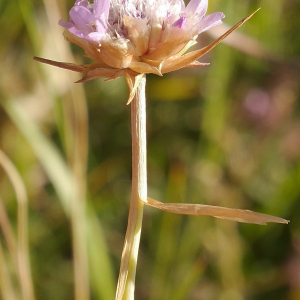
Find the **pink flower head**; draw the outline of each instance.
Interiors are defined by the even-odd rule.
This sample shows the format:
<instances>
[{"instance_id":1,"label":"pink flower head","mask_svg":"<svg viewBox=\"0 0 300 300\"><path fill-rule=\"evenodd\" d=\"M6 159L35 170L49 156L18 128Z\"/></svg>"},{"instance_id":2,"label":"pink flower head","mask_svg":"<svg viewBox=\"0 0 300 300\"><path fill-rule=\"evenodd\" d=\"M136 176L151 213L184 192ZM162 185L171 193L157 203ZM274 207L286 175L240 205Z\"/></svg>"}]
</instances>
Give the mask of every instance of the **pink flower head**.
<instances>
[{"instance_id":1,"label":"pink flower head","mask_svg":"<svg viewBox=\"0 0 300 300\"><path fill-rule=\"evenodd\" d=\"M214 26L221 24L221 20L224 16L223 13L216 13L205 16L208 4L207 0L191 0L186 8L183 0L142 0L144 1L136 0L95 0L92 5L86 0L77 0L70 11L70 23L64 20L60 20L59 24L68 29L70 33L91 42L99 43L103 40L109 38L119 38L128 39L135 44L137 37L132 37L128 28L128 19L130 19L133 26L141 32L147 33L148 43L150 49L145 46L142 55L165 40L167 31L173 30L174 27L180 28L180 34L185 33L187 40ZM176 39L176 35L172 38Z\"/></svg>"},{"instance_id":2,"label":"pink flower head","mask_svg":"<svg viewBox=\"0 0 300 300\"><path fill-rule=\"evenodd\" d=\"M111 80L124 75L130 90L129 103L133 96L142 74L153 73L159 75L183 68L207 65L196 61L214 47L229 34L249 19L251 15L240 22L211 44L199 50L185 53L191 46L197 43L196 39L199 34L222 23L224 16L220 11L206 16L208 0L191 0L186 7L183 0L94 0L93 4L86 0L77 0L69 13L71 21L60 20L59 24L65 28L64 35L67 40L79 46L85 50L85 55L92 60L93 64L80 66L71 64L61 63L36 58L37 60L64 68L83 73L83 78L78 82L82 82L101 77L105 77Z\"/></svg>"}]
</instances>

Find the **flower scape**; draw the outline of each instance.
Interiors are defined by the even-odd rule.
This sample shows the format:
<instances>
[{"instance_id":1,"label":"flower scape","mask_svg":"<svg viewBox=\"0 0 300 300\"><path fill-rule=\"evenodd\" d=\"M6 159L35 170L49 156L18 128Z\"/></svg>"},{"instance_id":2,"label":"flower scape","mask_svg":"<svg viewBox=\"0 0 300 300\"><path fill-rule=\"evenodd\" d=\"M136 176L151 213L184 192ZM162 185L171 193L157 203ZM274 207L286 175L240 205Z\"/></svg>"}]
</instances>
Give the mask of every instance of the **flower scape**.
<instances>
[{"instance_id":1,"label":"flower scape","mask_svg":"<svg viewBox=\"0 0 300 300\"><path fill-rule=\"evenodd\" d=\"M208 0L191 0L186 6L183 0L94 0L93 4L87 0L77 0L69 13L70 21L60 20L58 24L65 28L63 35L67 41L77 45L85 51L85 55L93 61L89 64L79 65L70 63L58 62L36 57L35 60L62 68L82 73L82 79L77 82L84 82L98 78L105 78L108 82L124 75L129 89L129 96L127 104L131 103L132 133L132 190L128 224L122 256L120 271L116 295L116 300L134 300L134 282L142 222L143 204L150 206L172 213L201 216L209 216L241 222L264 225L268 222L281 223L287 224L289 222L281 218L246 210L199 204L173 203L163 203L147 197L146 135L145 90L146 74L152 73L159 76L179 69L197 67L209 64L196 61L211 50L231 33L252 17L255 12L239 22L225 33L206 47L194 51L186 52L189 48L197 43L196 39L200 33L220 24L225 16L220 11L206 16Z\"/></svg>"}]
</instances>

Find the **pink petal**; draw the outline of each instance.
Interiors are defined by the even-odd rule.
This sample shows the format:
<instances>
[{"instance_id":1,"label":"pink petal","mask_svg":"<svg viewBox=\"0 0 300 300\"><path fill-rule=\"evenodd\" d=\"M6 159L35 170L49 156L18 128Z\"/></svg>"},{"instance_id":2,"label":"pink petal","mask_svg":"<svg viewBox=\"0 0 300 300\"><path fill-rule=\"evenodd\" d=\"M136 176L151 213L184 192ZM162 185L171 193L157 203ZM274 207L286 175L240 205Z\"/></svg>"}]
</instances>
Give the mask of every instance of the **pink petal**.
<instances>
[{"instance_id":1,"label":"pink petal","mask_svg":"<svg viewBox=\"0 0 300 300\"><path fill-rule=\"evenodd\" d=\"M188 4L186 8L186 14L191 13L195 14L195 13L199 14L199 18L201 19L206 13L208 5L208 0L191 0Z\"/></svg>"},{"instance_id":2,"label":"pink petal","mask_svg":"<svg viewBox=\"0 0 300 300\"><path fill-rule=\"evenodd\" d=\"M181 5L181 12L184 13L186 8L185 3L183 0L179 0L179 4Z\"/></svg>"},{"instance_id":3,"label":"pink petal","mask_svg":"<svg viewBox=\"0 0 300 300\"><path fill-rule=\"evenodd\" d=\"M110 0L94 0L93 9L94 9L95 17L97 18L101 16L103 14L106 21L108 19L110 4Z\"/></svg>"},{"instance_id":4,"label":"pink petal","mask_svg":"<svg viewBox=\"0 0 300 300\"><path fill-rule=\"evenodd\" d=\"M185 28L183 27L185 26L187 21L186 17L182 16L184 17L182 17L172 24L173 27Z\"/></svg>"},{"instance_id":5,"label":"pink petal","mask_svg":"<svg viewBox=\"0 0 300 300\"><path fill-rule=\"evenodd\" d=\"M204 17L201 22L201 28L202 26L201 32L203 32L215 26L222 24L221 18L222 20L225 16L224 14L220 12L215 12L217 13L213 13Z\"/></svg>"},{"instance_id":6,"label":"pink petal","mask_svg":"<svg viewBox=\"0 0 300 300\"><path fill-rule=\"evenodd\" d=\"M102 35L106 33L107 29L107 26L105 22L101 19L96 19L95 22L96 29L98 33Z\"/></svg>"},{"instance_id":7,"label":"pink petal","mask_svg":"<svg viewBox=\"0 0 300 300\"><path fill-rule=\"evenodd\" d=\"M64 19L60 19L58 23L59 25L65 28L69 28L73 26L70 22L65 21Z\"/></svg>"},{"instance_id":8,"label":"pink petal","mask_svg":"<svg viewBox=\"0 0 300 300\"><path fill-rule=\"evenodd\" d=\"M76 0L75 4L73 5L76 6L82 6L87 7L89 3L88 0Z\"/></svg>"},{"instance_id":9,"label":"pink petal","mask_svg":"<svg viewBox=\"0 0 300 300\"><path fill-rule=\"evenodd\" d=\"M80 30L76 29L78 28L72 27L68 29L70 33L80 38L82 38L86 40L92 41L94 41L89 38L88 37L88 32L87 32ZM89 30L90 33L93 30Z\"/></svg>"},{"instance_id":10,"label":"pink petal","mask_svg":"<svg viewBox=\"0 0 300 300\"><path fill-rule=\"evenodd\" d=\"M73 6L69 13L70 17L70 18L75 25L78 29L86 30L88 29L87 26L93 18L93 15L91 11L85 7L81 6Z\"/></svg>"},{"instance_id":11,"label":"pink petal","mask_svg":"<svg viewBox=\"0 0 300 300\"><path fill-rule=\"evenodd\" d=\"M105 32L105 31L101 32L92 32L85 36L85 39L89 41L99 43Z\"/></svg>"}]
</instances>

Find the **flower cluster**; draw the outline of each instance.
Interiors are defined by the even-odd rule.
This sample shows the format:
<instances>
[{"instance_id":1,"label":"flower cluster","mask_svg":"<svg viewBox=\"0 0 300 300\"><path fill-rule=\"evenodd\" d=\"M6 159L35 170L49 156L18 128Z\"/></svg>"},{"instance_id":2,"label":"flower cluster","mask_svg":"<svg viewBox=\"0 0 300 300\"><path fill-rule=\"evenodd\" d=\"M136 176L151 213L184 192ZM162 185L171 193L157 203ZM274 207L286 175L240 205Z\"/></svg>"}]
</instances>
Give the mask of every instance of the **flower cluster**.
<instances>
[{"instance_id":1,"label":"flower cluster","mask_svg":"<svg viewBox=\"0 0 300 300\"><path fill-rule=\"evenodd\" d=\"M191 0L186 8L183 0L112 0L96 0L92 5L86 0L77 0L74 6L70 11L70 23L60 19L59 24L67 29L64 34L67 40L79 45L86 51L86 55L98 64L99 68L104 69L112 74L117 70L130 69L138 73L154 73L159 75L176 69L176 57L180 55L190 47L201 32L219 24L224 17L223 13L216 13L206 16L207 6L207 0Z\"/></svg>"},{"instance_id":2,"label":"flower cluster","mask_svg":"<svg viewBox=\"0 0 300 300\"><path fill-rule=\"evenodd\" d=\"M224 17L224 13L218 12L206 16L208 0L191 0L186 7L183 0L94 0L93 4L86 0L77 0L69 13L71 21L60 20L59 24L65 28L64 35L67 40L79 46L85 50L85 55L94 62L89 65L78 65L55 62L38 58L34 58L42 62L83 73L83 78L78 82L82 82L101 77L111 80L124 75L130 90L129 101L133 98L142 74L153 73L159 75L183 68L207 65L196 60L209 51L234 30L245 22L250 16L239 23L211 44L201 49L185 54L188 49L195 44L199 34L217 25L221 24Z\"/></svg>"}]
</instances>

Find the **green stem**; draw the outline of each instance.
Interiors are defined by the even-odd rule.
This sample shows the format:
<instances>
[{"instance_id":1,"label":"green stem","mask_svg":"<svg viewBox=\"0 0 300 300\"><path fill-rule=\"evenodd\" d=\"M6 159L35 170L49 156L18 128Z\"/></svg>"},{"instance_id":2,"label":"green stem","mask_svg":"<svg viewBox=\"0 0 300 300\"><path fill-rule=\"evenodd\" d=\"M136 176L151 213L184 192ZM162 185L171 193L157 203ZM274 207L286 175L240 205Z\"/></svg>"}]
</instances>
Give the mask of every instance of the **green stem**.
<instances>
[{"instance_id":1,"label":"green stem","mask_svg":"<svg viewBox=\"0 0 300 300\"><path fill-rule=\"evenodd\" d=\"M146 155L146 102L145 93L146 77L144 76L141 81L136 92L136 94L131 104L132 147L132 188L128 224L125 238L125 242L122 255L118 285L117 289L116 300L134 300L134 293L136 269L142 224L144 201L147 201L147 178Z\"/></svg>"}]
</instances>

